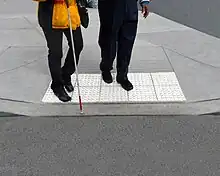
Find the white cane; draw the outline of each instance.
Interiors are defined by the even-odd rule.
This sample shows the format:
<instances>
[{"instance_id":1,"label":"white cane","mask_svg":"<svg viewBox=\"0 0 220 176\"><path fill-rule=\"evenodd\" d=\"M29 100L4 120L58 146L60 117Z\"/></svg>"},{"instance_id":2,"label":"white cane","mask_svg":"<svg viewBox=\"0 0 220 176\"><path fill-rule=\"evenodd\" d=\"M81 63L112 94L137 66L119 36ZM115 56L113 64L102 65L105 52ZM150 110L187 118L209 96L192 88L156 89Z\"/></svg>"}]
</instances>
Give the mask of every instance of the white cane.
<instances>
[{"instance_id":1,"label":"white cane","mask_svg":"<svg viewBox=\"0 0 220 176\"><path fill-rule=\"evenodd\" d=\"M77 78L79 77L77 64L76 59L76 54L74 48L73 34L72 31L72 24L70 14L69 5L68 0L65 0L65 2L67 6L68 15L69 25L70 32L71 38L72 48L74 60L75 67L76 81L78 89L79 104L80 108L80 113L82 114L83 112L83 108L81 96L80 91L79 79Z\"/></svg>"}]
</instances>

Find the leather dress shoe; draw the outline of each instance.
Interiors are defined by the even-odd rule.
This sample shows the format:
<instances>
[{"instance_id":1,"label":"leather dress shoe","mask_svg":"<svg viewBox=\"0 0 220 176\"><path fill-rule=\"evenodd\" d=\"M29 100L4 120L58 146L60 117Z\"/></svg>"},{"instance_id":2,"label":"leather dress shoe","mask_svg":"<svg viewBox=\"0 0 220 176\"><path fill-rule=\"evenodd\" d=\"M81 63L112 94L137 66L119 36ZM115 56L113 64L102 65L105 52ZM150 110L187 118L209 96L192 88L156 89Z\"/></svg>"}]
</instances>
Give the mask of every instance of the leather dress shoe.
<instances>
[{"instance_id":1,"label":"leather dress shoe","mask_svg":"<svg viewBox=\"0 0 220 176\"><path fill-rule=\"evenodd\" d=\"M74 91L74 88L71 81L71 76L68 75L68 76L64 74L62 74L64 88L68 91L66 92L70 92L69 93Z\"/></svg>"},{"instance_id":2,"label":"leather dress shoe","mask_svg":"<svg viewBox=\"0 0 220 176\"><path fill-rule=\"evenodd\" d=\"M124 80L117 79L117 81L122 87L124 89L127 91L129 91L133 89L133 86L131 82L127 79L122 79Z\"/></svg>"},{"instance_id":3,"label":"leather dress shoe","mask_svg":"<svg viewBox=\"0 0 220 176\"><path fill-rule=\"evenodd\" d=\"M57 96L60 101L65 102L71 101L71 97L68 95L63 87L60 87L53 90L53 91L56 96Z\"/></svg>"},{"instance_id":4,"label":"leather dress shoe","mask_svg":"<svg viewBox=\"0 0 220 176\"><path fill-rule=\"evenodd\" d=\"M112 77L111 72L107 71L106 72L102 72L102 77L104 82L107 82L105 83L109 84L113 82L113 78Z\"/></svg>"},{"instance_id":5,"label":"leather dress shoe","mask_svg":"<svg viewBox=\"0 0 220 176\"><path fill-rule=\"evenodd\" d=\"M68 82L64 83L64 86L65 88L69 93L74 91L74 88L71 82Z\"/></svg>"}]
</instances>

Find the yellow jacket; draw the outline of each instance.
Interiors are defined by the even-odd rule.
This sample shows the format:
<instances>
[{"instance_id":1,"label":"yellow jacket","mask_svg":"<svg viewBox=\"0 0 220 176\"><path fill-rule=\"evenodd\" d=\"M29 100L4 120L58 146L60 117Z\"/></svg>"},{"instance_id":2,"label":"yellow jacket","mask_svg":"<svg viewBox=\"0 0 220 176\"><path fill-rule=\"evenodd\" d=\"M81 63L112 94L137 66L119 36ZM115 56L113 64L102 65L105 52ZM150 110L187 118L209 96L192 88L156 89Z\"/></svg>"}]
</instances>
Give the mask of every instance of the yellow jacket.
<instances>
[{"instance_id":1,"label":"yellow jacket","mask_svg":"<svg viewBox=\"0 0 220 176\"><path fill-rule=\"evenodd\" d=\"M43 14L41 18L45 18L43 17L47 18L47 15L51 15L51 19L52 23L51 24L53 29L64 29L69 28L68 14L67 7L64 0L32 0L38 2L45 6L50 6L52 7L52 11L47 13L45 12L40 13ZM76 0L68 0L69 4L70 15L72 23L72 29L74 30L78 27L79 27L81 23L77 5ZM39 5L38 8L38 10L44 11L40 9L39 10ZM44 19L40 19L42 20Z\"/></svg>"}]
</instances>

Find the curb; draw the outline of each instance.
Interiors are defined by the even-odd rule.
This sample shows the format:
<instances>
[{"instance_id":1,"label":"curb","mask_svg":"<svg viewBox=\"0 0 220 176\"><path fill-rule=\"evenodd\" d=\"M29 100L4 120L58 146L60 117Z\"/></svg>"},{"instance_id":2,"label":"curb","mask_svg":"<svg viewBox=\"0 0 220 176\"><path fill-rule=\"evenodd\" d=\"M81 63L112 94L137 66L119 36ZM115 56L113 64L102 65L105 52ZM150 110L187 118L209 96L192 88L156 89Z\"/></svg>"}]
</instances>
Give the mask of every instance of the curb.
<instances>
[{"instance_id":1,"label":"curb","mask_svg":"<svg viewBox=\"0 0 220 176\"><path fill-rule=\"evenodd\" d=\"M124 103L116 104L113 103L109 104L84 104L84 113L82 114L80 113L78 104L69 104L71 103L63 104L53 104L35 103L18 101L8 100L0 100L0 112L3 112L22 116L41 117L39 116L50 117L64 117L69 116L74 117L109 116L142 116L155 115L159 116L174 115L203 115L214 114L220 111L220 100L216 100L200 102L170 103L152 103L132 104L128 104Z\"/></svg>"}]
</instances>

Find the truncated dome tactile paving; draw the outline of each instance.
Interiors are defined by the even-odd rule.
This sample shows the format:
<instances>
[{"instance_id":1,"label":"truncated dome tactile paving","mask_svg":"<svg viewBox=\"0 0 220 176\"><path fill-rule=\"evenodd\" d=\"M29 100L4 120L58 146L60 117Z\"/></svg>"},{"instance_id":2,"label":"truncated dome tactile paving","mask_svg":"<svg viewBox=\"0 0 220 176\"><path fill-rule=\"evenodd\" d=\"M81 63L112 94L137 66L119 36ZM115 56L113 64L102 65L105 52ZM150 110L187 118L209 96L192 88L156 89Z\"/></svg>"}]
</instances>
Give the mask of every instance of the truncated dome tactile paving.
<instances>
[{"instance_id":1,"label":"truncated dome tactile paving","mask_svg":"<svg viewBox=\"0 0 220 176\"><path fill-rule=\"evenodd\" d=\"M182 91L178 81L174 72L157 72L155 73L129 73L128 76L130 80L134 85L134 89L128 92L123 89L120 85L116 83L115 79L115 75L113 72L114 82L111 84L107 84L102 81L101 74L79 74L79 78L80 86L81 96L83 103L136 103L159 102L180 102L187 101ZM48 103L62 103L53 93L49 86L41 102ZM72 82L75 88L74 92L68 94L72 97L72 101L68 103L78 103L78 90L76 86L76 78L75 73L72 77Z\"/></svg>"}]
</instances>

